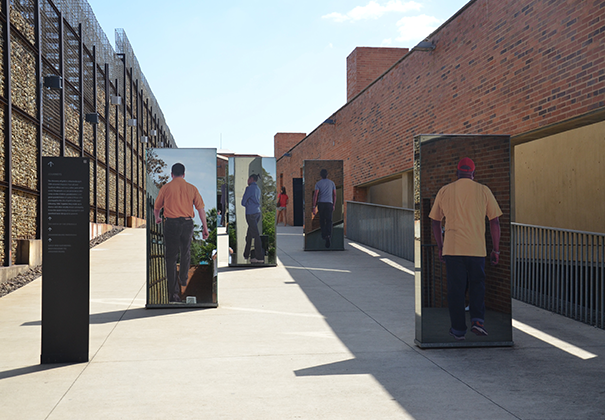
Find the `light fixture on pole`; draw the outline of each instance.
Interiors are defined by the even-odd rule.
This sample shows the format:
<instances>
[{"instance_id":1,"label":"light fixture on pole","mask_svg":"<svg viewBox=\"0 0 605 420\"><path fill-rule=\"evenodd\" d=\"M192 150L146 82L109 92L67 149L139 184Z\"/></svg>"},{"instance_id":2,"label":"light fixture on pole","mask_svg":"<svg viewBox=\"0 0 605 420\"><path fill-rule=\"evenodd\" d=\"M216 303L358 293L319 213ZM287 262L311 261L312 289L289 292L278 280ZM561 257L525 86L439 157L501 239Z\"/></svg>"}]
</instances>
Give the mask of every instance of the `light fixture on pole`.
<instances>
[{"instance_id":1,"label":"light fixture on pole","mask_svg":"<svg viewBox=\"0 0 605 420\"><path fill-rule=\"evenodd\" d=\"M99 114L95 112L96 113L87 113L85 116L85 121L91 124L98 124L99 122Z\"/></svg>"},{"instance_id":2,"label":"light fixture on pole","mask_svg":"<svg viewBox=\"0 0 605 420\"><path fill-rule=\"evenodd\" d=\"M53 90L59 90L63 89L63 84L62 77L57 75L48 75L43 78L43 85L47 88Z\"/></svg>"},{"instance_id":3,"label":"light fixture on pole","mask_svg":"<svg viewBox=\"0 0 605 420\"><path fill-rule=\"evenodd\" d=\"M110 100L111 104L111 105L115 105L118 106L122 104L122 100L121 96L118 96L112 95Z\"/></svg>"},{"instance_id":4,"label":"light fixture on pole","mask_svg":"<svg viewBox=\"0 0 605 420\"><path fill-rule=\"evenodd\" d=\"M432 41L429 41L426 40L422 41L418 44L411 50L416 51L425 51L429 52L434 50L436 46L435 45Z\"/></svg>"}]
</instances>

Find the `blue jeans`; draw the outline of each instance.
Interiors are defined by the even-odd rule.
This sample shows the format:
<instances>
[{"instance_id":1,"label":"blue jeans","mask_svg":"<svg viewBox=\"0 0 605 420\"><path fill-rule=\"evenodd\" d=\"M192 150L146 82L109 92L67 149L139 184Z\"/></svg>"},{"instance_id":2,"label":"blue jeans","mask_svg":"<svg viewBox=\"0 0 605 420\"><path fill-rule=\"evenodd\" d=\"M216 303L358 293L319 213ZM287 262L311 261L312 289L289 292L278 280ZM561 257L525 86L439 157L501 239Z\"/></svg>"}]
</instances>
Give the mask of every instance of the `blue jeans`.
<instances>
[{"instance_id":1,"label":"blue jeans","mask_svg":"<svg viewBox=\"0 0 605 420\"><path fill-rule=\"evenodd\" d=\"M259 232L258 225L261 219L261 213L256 213L254 214L246 214L246 219L248 226L246 237L246 243L243 256L247 260L250 256L251 250L252 240L254 240L254 257L258 260L263 260L264 258L265 252L262 247L262 243Z\"/></svg>"},{"instance_id":2,"label":"blue jeans","mask_svg":"<svg viewBox=\"0 0 605 420\"><path fill-rule=\"evenodd\" d=\"M469 301L471 322L474 321L484 322L485 312L485 257L455 256L443 256L446 262L447 280L447 289L448 305L451 322L451 327L454 333L458 335L462 335L466 333L465 297L468 283L469 295Z\"/></svg>"}]
</instances>

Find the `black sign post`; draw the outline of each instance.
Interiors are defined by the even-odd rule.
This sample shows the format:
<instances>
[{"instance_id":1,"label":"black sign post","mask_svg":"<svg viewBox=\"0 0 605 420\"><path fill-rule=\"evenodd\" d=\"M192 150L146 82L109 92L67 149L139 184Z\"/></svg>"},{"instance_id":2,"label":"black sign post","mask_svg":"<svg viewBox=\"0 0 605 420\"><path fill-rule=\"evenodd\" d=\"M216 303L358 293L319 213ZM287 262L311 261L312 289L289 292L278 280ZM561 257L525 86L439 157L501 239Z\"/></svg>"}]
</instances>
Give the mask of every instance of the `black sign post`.
<instances>
[{"instance_id":1,"label":"black sign post","mask_svg":"<svg viewBox=\"0 0 605 420\"><path fill-rule=\"evenodd\" d=\"M56 158L44 157L43 161L42 180L43 232L42 315L42 340L41 363L76 363L88 361L89 345L89 188L89 158Z\"/></svg>"}]
</instances>

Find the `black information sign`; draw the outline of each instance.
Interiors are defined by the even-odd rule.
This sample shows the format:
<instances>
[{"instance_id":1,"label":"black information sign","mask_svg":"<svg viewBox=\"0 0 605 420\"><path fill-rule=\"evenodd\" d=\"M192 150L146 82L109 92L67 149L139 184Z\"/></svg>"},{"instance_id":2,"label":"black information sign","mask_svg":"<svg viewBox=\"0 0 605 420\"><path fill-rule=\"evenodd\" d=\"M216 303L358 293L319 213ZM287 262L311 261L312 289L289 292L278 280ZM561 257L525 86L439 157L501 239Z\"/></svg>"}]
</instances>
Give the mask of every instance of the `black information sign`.
<instances>
[{"instance_id":1,"label":"black information sign","mask_svg":"<svg viewBox=\"0 0 605 420\"><path fill-rule=\"evenodd\" d=\"M42 173L43 238L42 309L42 344L41 363L68 363L87 362L89 349L89 186L89 158L56 158L44 157Z\"/></svg>"}]
</instances>

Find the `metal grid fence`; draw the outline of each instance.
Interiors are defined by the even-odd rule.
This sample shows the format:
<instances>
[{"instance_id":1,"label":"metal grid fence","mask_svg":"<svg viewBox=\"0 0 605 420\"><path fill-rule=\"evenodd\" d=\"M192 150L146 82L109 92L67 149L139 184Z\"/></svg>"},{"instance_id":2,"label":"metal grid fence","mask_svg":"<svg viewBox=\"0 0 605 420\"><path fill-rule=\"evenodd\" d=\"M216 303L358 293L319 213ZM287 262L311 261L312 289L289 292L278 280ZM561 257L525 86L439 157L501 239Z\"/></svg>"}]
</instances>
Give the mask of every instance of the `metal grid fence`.
<instances>
[{"instance_id":1,"label":"metal grid fence","mask_svg":"<svg viewBox=\"0 0 605 420\"><path fill-rule=\"evenodd\" d=\"M605 235L601 234L512 223L512 286L514 298L600 328L605 328Z\"/></svg>"}]
</instances>

